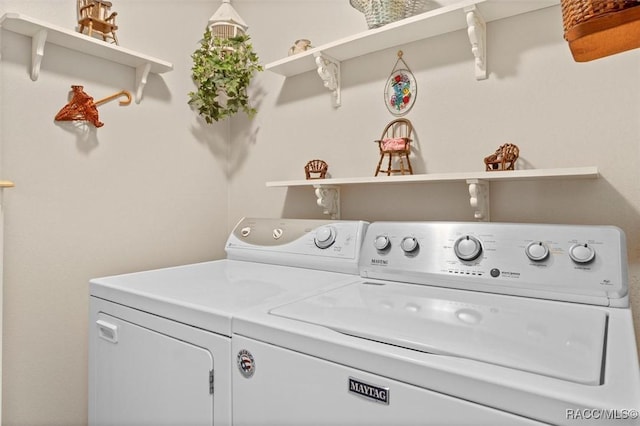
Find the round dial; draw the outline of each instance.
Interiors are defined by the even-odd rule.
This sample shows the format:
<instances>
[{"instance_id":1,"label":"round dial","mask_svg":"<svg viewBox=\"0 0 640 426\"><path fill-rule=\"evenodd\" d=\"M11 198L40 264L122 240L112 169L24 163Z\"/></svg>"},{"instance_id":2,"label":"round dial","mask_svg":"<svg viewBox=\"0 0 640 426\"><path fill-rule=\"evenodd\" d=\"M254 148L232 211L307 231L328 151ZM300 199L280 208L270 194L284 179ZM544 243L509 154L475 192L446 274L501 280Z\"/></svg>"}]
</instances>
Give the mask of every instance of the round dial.
<instances>
[{"instance_id":1,"label":"round dial","mask_svg":"<svg viewBox=\"0 0 640 426\"><path fill-rule=\"evenodd\" d=\"M323 226L316 231L314 241L317 247L322 248L320 249L325 249L329 247L335 242L336 238L336 233L334 229L330 226Z\"/></svg>"},{"instance_id":2,"label":"round dial","mask_svg":"<svg viewBox=\"0 0 640 426\"><path fill-rule=\"evenodd\" d=\"M377 235L374 241L374 247L378 250L384 250L389 247L390 243L389 237L386 235Z\"/></svg>"},{"instance_id":3,"label":"round dial","mask_svg":"<svg viewBox=\"0 0 640 426\"><path fill-rule=\"evenodd\" d=\"M525 252L528 258L533 261L540 261L544 260L548 257L549 253L548 247L541 241L533 241L526 246Z\"/></svg>"},{"instance_id":4,"label":"round dial","mask_svg":"<svg viewBox=\"0 0 640 426\"><path fill-rule=\"evenodd\" d=\"M482 245L478 239L469 235L461 237L454 243L454 250L457 257L462 260L466 261L470 261L474 260L479 257L482 252Z\"/></svg>"},{"instance_id":5,"label":"round dial","mask_svg":"<svg viewBox=\"0 0 640 426\"><path fill-rule=\"evenodd\" d=\"M572 245L569 250L569 255L572 260L577 263L581 264L585 264L591 262L595 257L595 251L592 247L585 243L581 243Z\"/></svg>"},{"instance_id":6,"label":"round dial","mask_svg":"<svg viewBox=\"0 0 640 426\"><path fill-rule=\"evenodd\" d=\"M274 228L272 231L272 237L277 240L281 238L283 234L283 230L280 228Z\"/></svg>"},{"instance_id":7,"label":"round dial","mask_svg":"<svg viewBox=\"0 0 640 426\"><path fill-rule=\"evenodd\" d=\"M419 243L415 237L405 237L401 242L400 246L404 252L409 253L414 251L419 247Z\"/></svg>"}]
</instances>

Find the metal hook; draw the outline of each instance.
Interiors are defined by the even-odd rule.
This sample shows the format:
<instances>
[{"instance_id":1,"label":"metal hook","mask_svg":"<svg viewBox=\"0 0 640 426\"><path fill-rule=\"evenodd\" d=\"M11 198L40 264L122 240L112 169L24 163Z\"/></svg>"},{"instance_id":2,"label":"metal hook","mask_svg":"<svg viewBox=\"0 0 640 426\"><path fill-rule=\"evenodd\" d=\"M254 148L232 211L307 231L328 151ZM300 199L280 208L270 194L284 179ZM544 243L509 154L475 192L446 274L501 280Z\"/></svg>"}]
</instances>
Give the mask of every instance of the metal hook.
<instances>
[{"instance_id":1,"label":"metal hook","mask_svg":"<svg viewBox=\"0 0 640 426\"><path fill-rule=\"evenodd\" d=\"M132 99L131 93L125 90L123 90L119 92L107 97L97 101L93 103L96 106L100 105L109 101L117 98L121 96L126 96L127 98L126 100L122 100L118 103L123 106L130 104Z\"/></svg>"}]
</instances>

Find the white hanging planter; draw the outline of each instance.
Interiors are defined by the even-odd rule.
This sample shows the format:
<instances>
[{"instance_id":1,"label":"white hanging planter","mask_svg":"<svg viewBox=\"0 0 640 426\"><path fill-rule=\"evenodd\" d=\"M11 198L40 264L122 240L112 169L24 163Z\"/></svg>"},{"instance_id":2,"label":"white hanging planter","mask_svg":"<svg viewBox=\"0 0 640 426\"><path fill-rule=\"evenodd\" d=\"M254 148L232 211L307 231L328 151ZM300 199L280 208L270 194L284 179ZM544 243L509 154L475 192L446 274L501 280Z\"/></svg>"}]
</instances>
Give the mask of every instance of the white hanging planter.
<instances>
[{"instance_id":1,"label":"white hanging planter","mask_svg":"<svg viewBox=\"0 0 640 426\"><path fill-rule=\"evenodd\" d=\"M209 20L206 31L198 49L191 55L194 62L191 73L198 90L189 93L189 104L193 106L207 123L224 119L242 110L250 116L254 115L256 111L250 104L247 90L254 72L262 70L258 56L254 53L246 31L248 27L231 5L229 0L223 0L222 4Z\"/></svg>"},{"instance_id":2,"label":"white hanging planter","mask_svg":"<svg viewBox=\"0 0 640 426\"><path fill-rule=\"evenodd\" d=\"M214 37L225 38L230 38L240 36L245 34L248 28L245 22L231 5L231 0L223 0L222 4L209 20L208 25Z\"/></svg>"}]
</instances>

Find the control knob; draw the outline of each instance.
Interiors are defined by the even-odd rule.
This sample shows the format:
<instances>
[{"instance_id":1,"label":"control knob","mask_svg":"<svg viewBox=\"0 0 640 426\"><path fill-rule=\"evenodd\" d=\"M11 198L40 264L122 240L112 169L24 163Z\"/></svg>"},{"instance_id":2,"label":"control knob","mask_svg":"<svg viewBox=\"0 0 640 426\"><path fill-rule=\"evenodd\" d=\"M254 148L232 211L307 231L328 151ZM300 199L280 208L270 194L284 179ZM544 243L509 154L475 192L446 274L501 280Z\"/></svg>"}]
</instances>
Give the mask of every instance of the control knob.
<instances>
[{"instance_id":1,"label":"control knob","mask_svg":"<svg viewBox=\"0 0 640 426\"><path fill-rule=\"evenodd\" d=\"M577 263L581 264L585 264L591 262L595 257L595 251L592 247L585 243L579 243L571 246L569 250L569 255L572 260Z\"/></svg>"},{"instance_id":2,"label":"control knob","mask_svg":"<svg viewBox=\"0 0 640 426\"><path fill-rule=\"evenodd\" d=\"M409 253L413 252L419 247L419 243L415 237L405 237L401 242L400 246L405 253Z\"/></svg>"},{"instance_id":3,"label":"control knob","mask_svg":"<svg viewBox=\"0 0 640 426\"><path fill-rule=\"evenodd\" d=\"M460 260L469 261L474 260L479 257L482 252L482 246L479 240L471 235L466 235L457 239L454 245L454 250L456 255Z\"/></svg>"},{"instance_id":4,"label":"control knob","mask_svg":"<svg viewBox=\"0 0 640 426\"><path fill-rule=\"evenodd\" d=\"M388 236L386 235L377 235L374 241L374 247L378 250L384 250L388 248L390 244L390 240Z\"/></svg>"},{"instance_id":5,"label":"control knob","mask_svg":"<svg viewBox=\"0 0 640 426\"><path fill-rule=\"evenodd\" d=\"M272 237L276 240L280 239L282 236L284 232L283 229L279 228L274 228L272 231Z\"/></svg>"},{"instance_id":6,"label":"control knob","mask_svg":"<svg viewBox=\"0 0 640 426\"><path fill-rule=\"evenodd\" d=\"M336 233L331 226L324 226L316 230L314 240L315 243L318 248L325 249L331 246L335 242L336 238Z\"/></svg>"},{"instance_id":7,"label":"control knob","mask_svg":"<svg viewBox=\"0 0 640 426\"><path fill-rule=\"evenodd\" d=\"M533 241L526 246L525 252L528 258L533 261L542 261L546 259L549 254L549 250L547 246L541 241Z\"/></svg>"}]
</instances>

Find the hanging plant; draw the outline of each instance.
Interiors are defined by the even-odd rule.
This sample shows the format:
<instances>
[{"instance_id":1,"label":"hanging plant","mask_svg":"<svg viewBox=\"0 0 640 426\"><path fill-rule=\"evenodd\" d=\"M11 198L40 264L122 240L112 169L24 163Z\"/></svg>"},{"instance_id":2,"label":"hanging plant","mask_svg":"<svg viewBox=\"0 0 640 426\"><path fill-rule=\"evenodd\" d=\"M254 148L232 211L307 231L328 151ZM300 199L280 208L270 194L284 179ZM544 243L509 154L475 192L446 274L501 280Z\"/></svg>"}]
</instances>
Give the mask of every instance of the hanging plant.
<instances>
[{"instance_id":1,"label":"hanging plant","mask_svg":"<svg viewBox=\"0 0 640 426\"><path fill-rule=\"evenodd\" d=\"M242 110L250 117L256 113L256 109L250 106L247 90L255 71L262 71L263 67L259 65L257 55L254 51L248 35L243 34L227 38L213 36L211 31L208 27L200 46L192 55L193 62L192 77L197 87L197 91L189 93L189 104L195 107L208 124L228 117Z\"/></svg>"}]
</instances>

